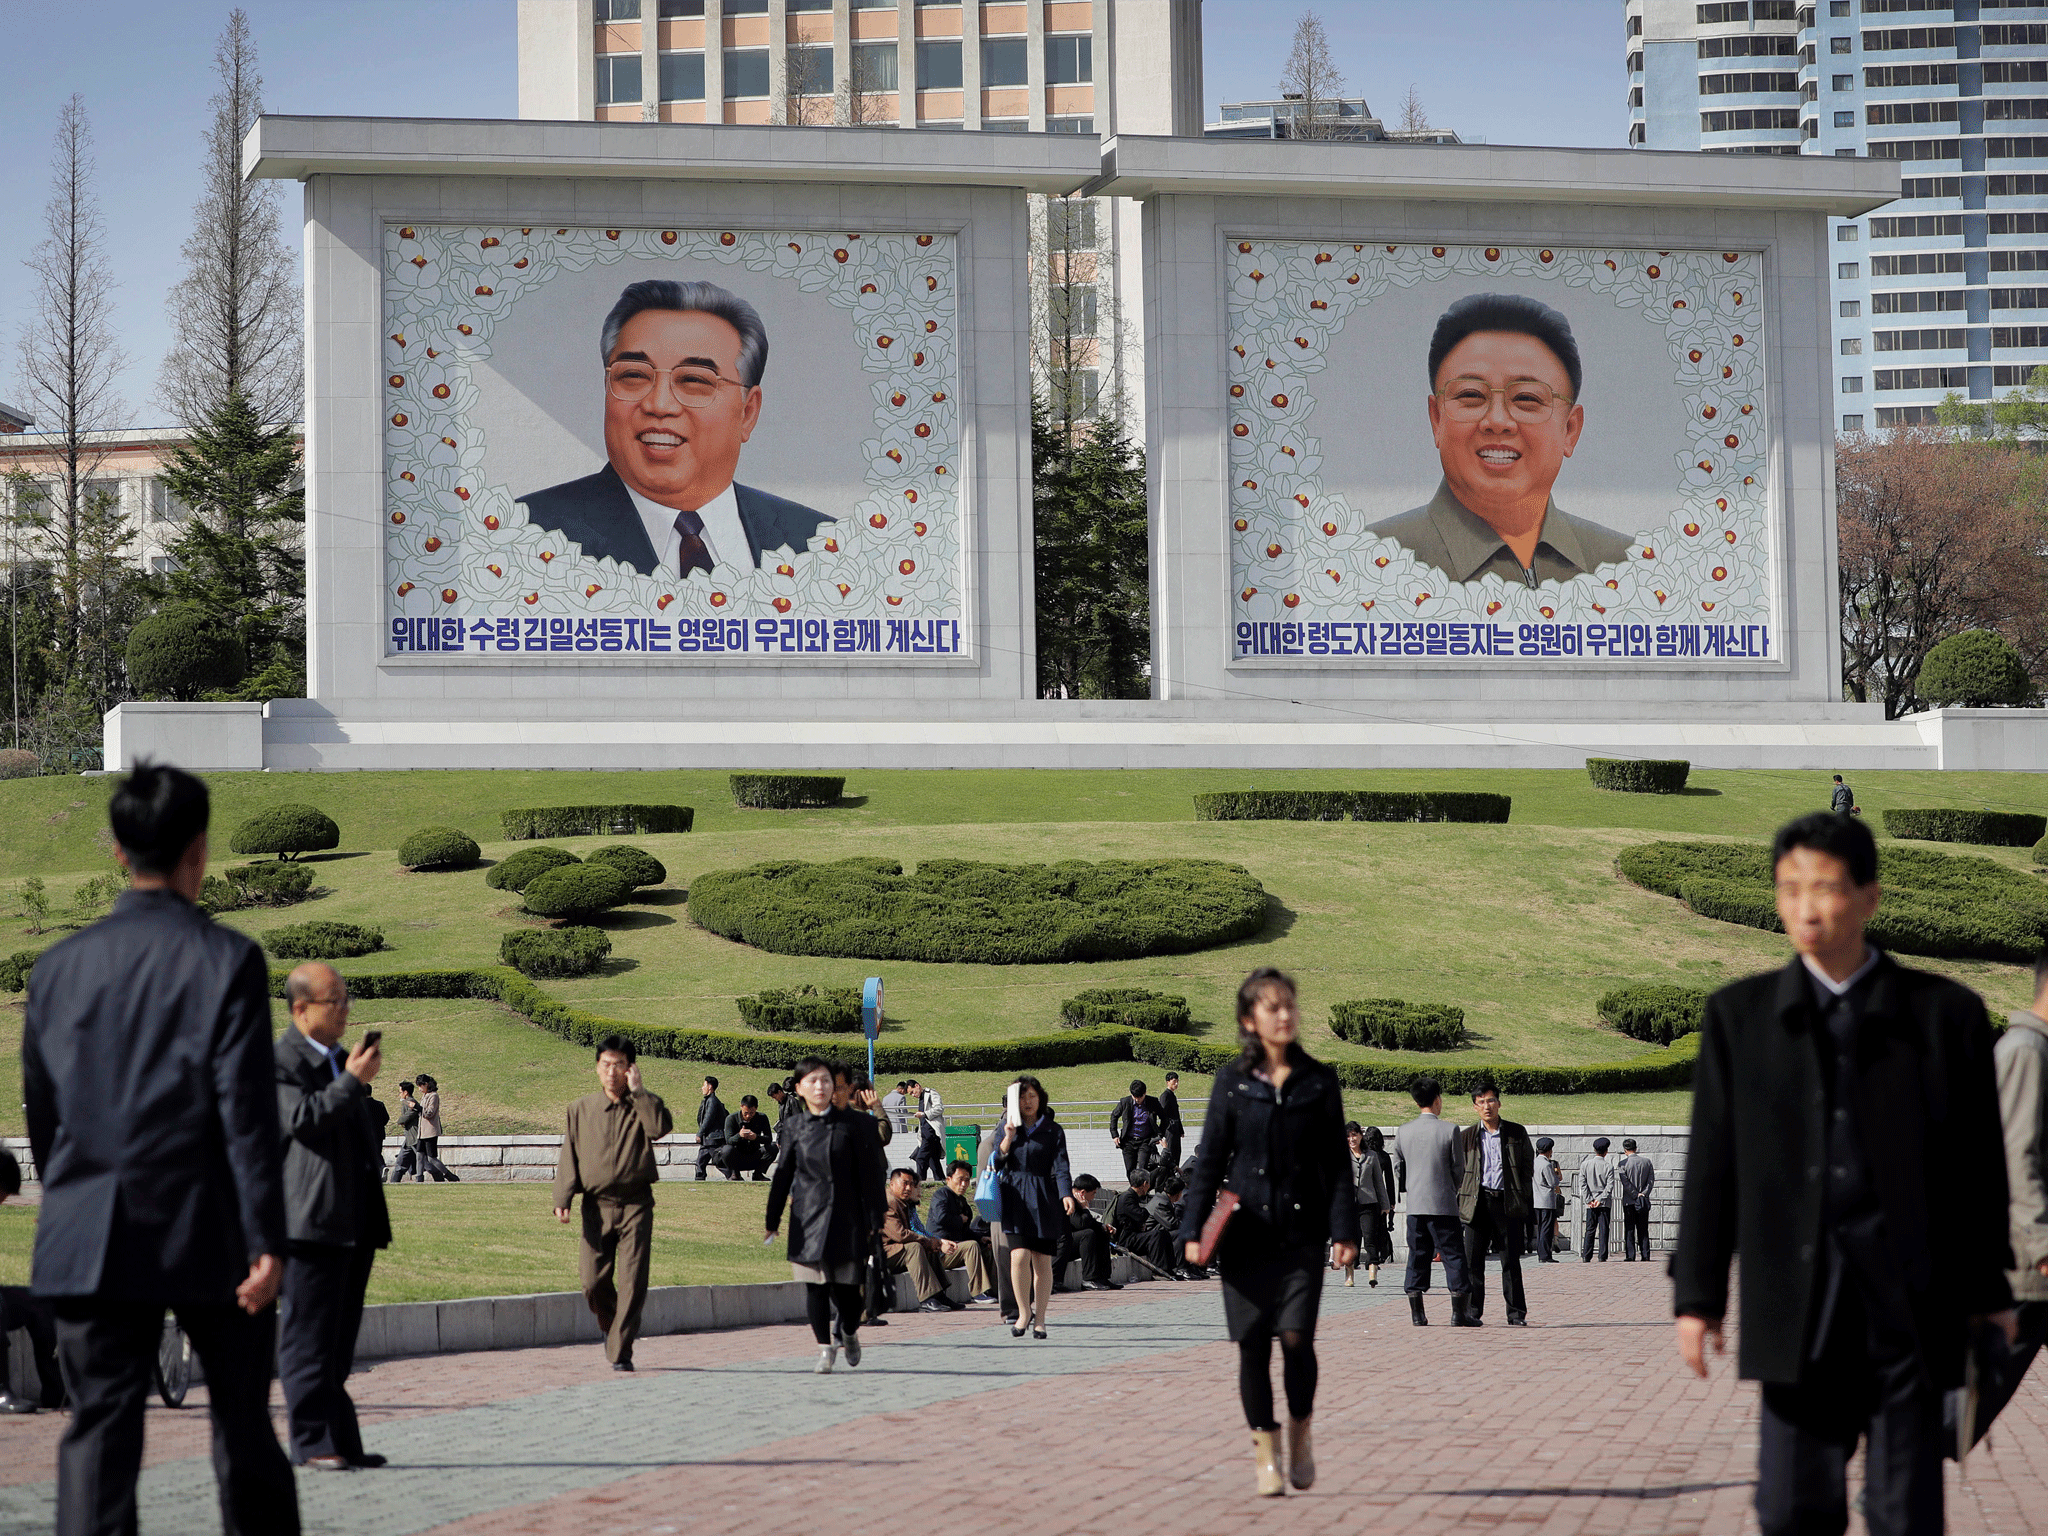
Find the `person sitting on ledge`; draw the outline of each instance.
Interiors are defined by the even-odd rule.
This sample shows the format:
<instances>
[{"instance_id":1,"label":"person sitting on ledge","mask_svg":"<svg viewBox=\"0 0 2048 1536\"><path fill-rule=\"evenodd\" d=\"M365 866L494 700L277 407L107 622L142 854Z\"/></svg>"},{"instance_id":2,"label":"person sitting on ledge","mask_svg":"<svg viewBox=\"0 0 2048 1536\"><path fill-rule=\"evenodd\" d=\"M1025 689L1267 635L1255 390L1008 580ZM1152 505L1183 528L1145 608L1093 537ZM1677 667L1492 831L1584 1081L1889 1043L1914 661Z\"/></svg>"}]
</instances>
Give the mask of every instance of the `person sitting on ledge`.
<instances>
[{"instance_id":1,"label":"person sitting on ledge","mask_svg":"<svg viewBox=\"0 0 2048 1536\"><path fill-rule=\"evenodd\" d=\"M889 1173L887 1207L881 1230L882 1249L890 1271L909 1274L917 1290L920 1312L943 1312L957 1309L946 1293L942 1260L945 1256L940 1243L925 1230L917 1212L919 1184L913 1170L898 1167ZM985 1284L977 1289L985 1289L986 1272L978 1276ZM971 1278L979 1268L978 1262L970 1272Z\"/></svg>"},{"instance_id":2,"label":"person sitting on ledge","mask_svg":"<svg viewBox=\"0 0 2048 1536\"><path fill-rule=\"evenodd\" d=\"M1110 1279L1110 1243L1108 1233L1091 1209L1093 1197L1103 1188L1094 1175L1084 1173L1072 1179L1073 1209L1067 1214L1068 1230L1060 1234L1054 1264L1059 1289L1074 1289L1066 1284L1066 1266L1079 1260L1082 1288L1093 1290L1119 1290L1122 1285Z\"/></svg>"}]
</instances>

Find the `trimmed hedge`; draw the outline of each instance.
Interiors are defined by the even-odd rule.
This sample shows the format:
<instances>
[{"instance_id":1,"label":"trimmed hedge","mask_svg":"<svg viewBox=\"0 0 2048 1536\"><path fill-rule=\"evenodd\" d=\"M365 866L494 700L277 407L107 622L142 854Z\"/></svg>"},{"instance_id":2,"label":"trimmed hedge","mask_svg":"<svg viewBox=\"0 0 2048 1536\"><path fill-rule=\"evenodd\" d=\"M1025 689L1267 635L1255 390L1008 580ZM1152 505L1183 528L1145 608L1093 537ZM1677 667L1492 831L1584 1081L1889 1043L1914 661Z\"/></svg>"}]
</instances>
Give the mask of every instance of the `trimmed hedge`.
<instances>
[{"instance_id":1,"label":"trimmed hedge","mask_svg":"<svg viewBox=\"0 0 2048 1536\"><path fill-rule=\"evenodd\" d=\"M1700 1029L1708 990L1671 984L1644 983L1621 986L1603 995L1595 1005L1598 1016L1629 1037L1664 1045Z\"/></svg>"},{"instance_id":2,"label":"trimmed hedge","mask_svg":"<svg viewBox=\"0 0 2048 1536\"><path fill-rule=\"evenodd\" d=\"M1397 999L1368 999L1340 1002L1332 1005L1330 1027L1341 1039L1378 1048L1417 1051L1442 1051L1460 1048L1467 1041L1463 1009L1449 1005L1413 1004Z\"/></svg>"},{"instance_id":3,"label":"trimmed hedge","mask_svg":"<svg viewBox=\"0 0 2048 1536\"><path fill-rule=\"evenodd\" d=\"M485 877L485 884L491 888L519 892L540 875L556 868L581 862L576 855L560 848L543 845L513 853L493 866Z\"/></svg>"},{"instance_id":4,"label":"trimmed hedge","mask_svg":"<svg viewBox=\"0 0 2048 1536\"><path fill-rule=\"evenodd\" d=\"M1683 790L1689 777L1689 760L1638 760L1587 758L1586 765L1592 783L1597 789L1634 793L1677 794Z\"/></svg>"},{"instance_id":5,"label":"trimmed hedge","mask_svg":"<svg viewBox=\"0 0 2048 1536\"><path fill-rule=\"evenodd\" d=\"M856 1033L863 1029L863 994L861 988L821 988L808 984L792 989L764 989L760 994L736 999L743 1022L751 1029L766 1031L791 1030L808 1033Z\"/></svg>"},{"instance_id":6,"label":"trimmed hedge","mask_svg":"<svg viewBox=\"0 0 2048 1536\"><path fill-rule=\"evenodd\" d=\"M1866 931L1874 944L1899 953L2028 963L2048 947L2048 884L1987 858L1880 844L1878 873L1885 895ZM1647 889L1679 898L1700 915L1771 931L1783 931L1776 915L1769 847L1753 844L1655 843L1624 849L1615 862L1622 876Z\"/></svg>"},{"instance_id":7,"label":"trimmed hedge","mask_svg":"<svg viewBox=\"0 0 2048 1536\"><path fill-rule=\"evenodd\" d=\"M1084 990L1061 1005L1061 1025L1066 1028L1085 1028L1106 1025L1119 1025L1140 1030L1177 1031L1188 1029L1192 1015L1186 997L1168 995L1141 988L1096 988Z\"/></svg>"},{"instance_id":8,"label":"trimmed hedge","mask_svg":"<svg viewBox=\"0 0 2048 1536\"><path fill-rule=\"evenodd\" d=\"M12 993L25 990L31 972L39 955L39 951L19 951L0 959L0 991Z\"/></svg>"},{"instance_id":9,"label":"trimmed hedge","mask_svg":"<svg viewBox=\"0 0 2048 1536\"><path fill-rule=\"evenodd\" d=\"M573 977L587 974L599 968L612 951L611 939L602 931L593 927L573 926L550 930L523 930L505 933L501 941L500 959L528 977Z\"/></svg>"},{"instance_id":10,"label":"trimmed hedge","mask_svg":"<svg viewBox=\"0 0 2048 1536\"><path fill-rule=\"evenodd\" d=\"M354 957L379 950L384 946L382 930L346 923L327 921L315 921L279 928L259 936L260 944L273 956L292 959Z\"/></svg>"},{"instance_id":11,"label":"trimmed hedge","mask_svg":"<svg viewBox=\"0 0 2048 1536\"><path fill-rule=\"evenodd\" d=\"M1261 884L1243 867L1214 861L1175 859L1008 865L929 858L910 876L893 860L865 857L820 864L781 861L699 875L690 883L689 906L693 921L727 938L776 953L953 963L1026 964L1126 958L1197 950L1256 935L1265 926L1267 899Z\"/></svg>"},{"instance_id":12,"label":"trimmed hedge","mask_svg":"<svg viewBox=\"0 0 2048 1536\"><path fill-rule=\"evenodd\" d=\"M243 822L232 835L230 849L239 854L276 854L281 860L305 852L326 850L339 846L339 827L333 820L315 807L301 804L287 804L274 807Z\"/></svg>"},{"instance_id":13,"label":"trimmed hedge","mask_svg":"<svg viewBox=\"0 0 2048 1536\"><path fill-rule=\"evenodd\" d=\"M2040 841L2036 843L2032 851L2034 862L2037 866L2048 867L2048 836L2044 836Z\"/></svg>"},{"instance_id":14,"label":"trimmed hedge","mask_svg":"<svg viewBox=\"0 0 2048 1536\"><path fill-rule=\"evenodd\" d=\"M1479 792L1458 792L1248 790L1209 793L1193 796L1197 820L1291 820L1324 821L1505 823L1510 819L1510 796Z\"/></svg>"},{"instance_id":15,"label":"trimmed hedge","mask_svg":"<svg viewBox=\"0 0 2048 1536\"><path fill-rule=\"evenodd\" d=\"M479 862L482 850L475 841L460 830L448 828L425 828L411 834L400 843L396 854L401 865L414 870L439 870L465 868Z\"/></svg>"},{"instance_id":16,"label":"trimmed hedge","mask_svg":"<svg viewBox=\"0 0 2048 1536\"><path fill-rule=\"evenodd\" d=\"M294 863L271 862L228 867L224 873L226 881L236 894L238 906L289 906L306 899L313 885L314 873L310 868Z\"/></svg>"},{"instance_id":17,"label":"trimmed hedge","mask_svg":"<svg viewBox=\"0 0 2048 1536\"><path fill-rule=\"evenodd\" d=\"M617 804L513 809L502 812L501 820L504 836L509 840L526 840L552 837L592 836L626 831L637 834L685 833L691 830L695 811L687 806Z\"/></svg>"},{"instance_id":18,"label":"trimmed hedge","mask_svg":"<svg viewBox=\"0 0 2048 1536\"><path fill-rule=\"evenodd\" d=\"M659 860L643 850L625 844L615 844L597 849L587 856L586 863L605 865L614 870L626 879L630 886L637 888L659 886L667 880L667 870Z\"/></svg>"},{"instance_id":19,"label":"trimmed hedge","mask_svg":"<svg viewBox=\"0 0 2048 1536\"><path fill-rule=\"evenodd\" d=\"M729 780L735 806L742 808L773 809L834 806L841 800L845 781L843 776L771 773L767 774L731 774Z\"/></svg>"},{"instance_id":20,"label":"trimmed hedge","mask_svg":"<svg viewBox=\"0 0 2048 1536\"><path fill-rule=\"evenodd\" d=\"M2010 847L2028 847L2048 835L2048 818L2038 814L1952 809L1886 809L1882 814L1886 831L1893 838Z\"/></svg>"},{"instance_id":21,"label":"trimmed hedge","mask_svg":"<svg viewBox=\"0 0 2048 1536\"><path fill-rule=\"evenodd\" d=\"M578 863L549 870L534 878L521 893L526 910L536 915L551 918L575 917L600 912L623 904L631 898L632 887L627 877L605 864Z\"/></svg>"}]
</instances>

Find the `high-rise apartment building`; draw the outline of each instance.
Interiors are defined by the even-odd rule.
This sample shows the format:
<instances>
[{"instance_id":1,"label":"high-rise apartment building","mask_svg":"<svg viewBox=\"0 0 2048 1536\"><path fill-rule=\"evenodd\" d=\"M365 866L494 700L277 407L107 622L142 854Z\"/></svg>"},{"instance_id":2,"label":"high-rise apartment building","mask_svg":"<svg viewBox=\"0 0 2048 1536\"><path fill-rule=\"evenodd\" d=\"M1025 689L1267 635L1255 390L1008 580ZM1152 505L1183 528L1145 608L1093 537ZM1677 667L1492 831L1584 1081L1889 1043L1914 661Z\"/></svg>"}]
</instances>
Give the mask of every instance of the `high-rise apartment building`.
<instances>
[{"instance_id":1,"label":"high-rise apartment building","mask_svg":"<svg viewBox=\"0 0 2048 1536\"><path fill-rule=\"evenodd\" d=\"M903 129L1199 136L1202 130L1201 0L580 0L519 0L519 113L527 119L843 126ZM1141 413L1138 204L1099 198L1090 206L1034 207L1034 239L1043 241L1035 365L1041 389L1084 416L1110 391Z\"/></svg>"},{"instance_id":2,"label":"high-rise apartment building","mask_svg":"<svg viewBox=\"0 0 2048 1536\"><path fill-rule=\"evenodd\" d=\"M1624 0L1632 143L1646 148L1745 154L1865 155L1901 161L1902 198L1864 218L1835 221L1834 345L1840 429L1857 430L1933 420L1936 404L1951 393L1982 402L2006 392L2048 361L2048 3L2016 4L2003 0L1710 0Z\"/></svg>"}]
</instances>

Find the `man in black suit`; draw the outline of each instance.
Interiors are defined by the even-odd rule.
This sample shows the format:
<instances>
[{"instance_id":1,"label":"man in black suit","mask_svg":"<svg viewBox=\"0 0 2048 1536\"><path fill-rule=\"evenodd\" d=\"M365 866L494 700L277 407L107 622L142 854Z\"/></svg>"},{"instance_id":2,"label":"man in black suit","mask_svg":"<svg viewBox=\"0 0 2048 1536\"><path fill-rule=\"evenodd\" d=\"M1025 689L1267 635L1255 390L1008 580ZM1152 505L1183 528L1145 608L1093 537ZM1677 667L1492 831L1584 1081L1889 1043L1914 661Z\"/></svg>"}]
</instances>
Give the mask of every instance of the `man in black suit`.
<instances>
[{"instance_id":1,"label":"man in black suit","mask_svg":"<svg viewBox=\"0 0 2048 1536\"><path fill-rule=\"evenodd\" d=\"M364 1452L354 1404L347 1391L367 1285L377 1249L390 1245L391 1233L382 1185L381 1145L384 1116L368 1089L382 1062L378 1040L368 1035L346 1052L340 1043L347 1026L349 999L346 984L330 964L315 961L297 966L286 982L292 1025L274 1043L276 1089L285 1149L285 1186L289 1241L278 1341L279 1370L289 1417L292 1460L322 1471L384 1465L385 1457Z\"/></svg>"},{"instance_id":2,"label":"man in black suit","mask_svg":"<svg viewBox=\"0 0 2048 1536\"><path fill-rule=\"evenodd\" d=\"M1084 1173L1073 1178L1073 1206L1067 1214L1068 1231L1058 1234L1054 1259L1056 1283L1064 1285L1068 1265L1079 1262L1082 1288L1090 1290L1117 1290L1123 1287L1111 1279L1111 1253L1109 1235L1092 1210L1092 1200L1102 1187L1093 1175Z\"/></svg>"},{"instance_id":3,"label":"man in black suit","mask_svg":"<svg viewBox=\"0 0 2048 1536\"><path fill-rule=\"evenodd\" d=\"M1459 1209L1469 1285L1466 1310L1473 1323L1481 1322L1485 1300L1485 1264L1489 1249L1497 1238L1502 1245L1501 1280L1508 1325L1526 1326L1527 1306L1521 1269L1523 1227L1530 1216L1535 1153L1525 1126L1501 1117L1501 1094L1493 1083L1483 1080L1472 1095L1480 1123L1460 1128L1464 1172L1459 1191Z\"/></svg>"},{"instance_id":4,"label":"man in black suit","mask_svg":"<svg viewBox=\"0 0 2048 1536\"><path fill-rule=\"evenodd\" d=\"M1762 1383L1757 1511L1765 1536L1846 1529L1845 1466L1859 1439L1868 1436L1864 1513L1873 1536L1932 1536L1943 1529L1943 1394L1962 1384L1968 1335L1989 1322L2013 1337L2005 1172L1989 1023L1977 995L1950 980L1901 966L1868 944L1863 929L1880 902L1876 843L1862 821L1835 813L1812 813L1780 829L1773 850L1777 910L1798 956L1784 969L1730 984L1710 997L1704 1015L1674 1274L1677 1347L1687 1367L1704 1377L1708 1341L1720 1352L1731 1255L1741 1254L1740 1375Z\"/></svg>"},{"instance_id":5,"label":"man in black suit","mask_svg":"<svg viewBox=\"0 0 2048 1536\"><path fill-rule=\"evenodd\" d=\"M1132 1172L1129 1189L1115 1200L1108 1225L1116 1243L1163 1272L1170 1273L1178 1266L1176 1235L1178 1226L1170 1226L1150 1207L1151 1169L1142 1166Z\"/></svg>"},{"instance_id":6,"label":"man in black suit","mask_svg":"<svg viewBox=\"0 0 2048 1536\"><path fill-rule=\"evenodd\" d=\"M30 1290L55 1304L59 1358L75 1407L58 1449L58 1536L90 1536L136 1529L136 1479L143 1447L143 1404L168 1305L197 1351L207 1383L224 1530L231 1536L287 1536L300 1530L293 1475L269 1422L274 1300L283 1274L286 1232L277 1101L272 1081L269 999L263 953L249 938L211 922L194 905L206 870L209 799L204 784L179 770L142 763L120 784L108 808L119 857L134 879L107 918L45 951L30 977L22 1054L26 1116L35 1164L43 1182Z\"/></svg>"},{"instance_id":7,"label":"man in black suit","mask_svg":"<svg viewBox=\"0 0 2048 1536\"><path fill-rule=\"evenodd\" d=\"M724 1171L726 1132L729 1115L718 1095L718 1078L706 1076L702 1083L697 1120L699 1143L695 1169L695 1180L704 1181L708 1176L708 1168L715 1163Z\"/></svg>"},{"instance_id":8,"label":"man in black suit","mask_svg":"<svg viewBox=\"0 0 2048 1536\"><path fill-rule=\"evenodd\" d=\"M768 342L762 319L750 303L711 283L654 279L629 284L603 322L600 351L605 368L604 432L608 464L593 474L522 496L530 524L562 532L589 558L614 558L646 575L684 576L722 564L758 567L765 553L800 550L829 516L735 481L740 454L759 422Z\"/></svg>"},{"instance_id":9,"label":"man in black suit","mask_svg":"<svg viewBox=\"0 0 2048 1536\"><path fill-rule=\"evenodd\" d=\"M775 1152L772 1129L766 1117L759 1111L757 1097L745 1094L740 1101L740 1109L725 1119L723 1155L716 1161L728 1182L750 1172L754 1181L766 1181L765 1170L774 1158Z\"/></svg>"},{"instance_id":10,"label":"man in black suit","mask_svg":"<svg viewBox=\"0 0 2048 1536\"><path fill-rule=\"evenodd\" d=\"M1128 1179L1138 1167L1150 1167L1158 1155L1158 1142L1163 1133L1163 1111L1159 1100L1149 1095L1146 1083L1135 1079L1130 1085L1130 1093L1115 1104L1110 1123L1112 1143L1121 1151Z\"/></svg>"},{"instance_id":11,"label":"man in black suit","mask_svg":"<svg viewBox=\"0 0 2048 1536\"><path fill-rule=\"evenodd\" d=\"M1178 1169L1184 1130L1177 1094L1179 1079L1178 1072L1169 1072L1165 1078L1162 1091L1158 1098L1161 1110L1164 1145L1161 1149L1159 1167L1169 1172Z\"/></svg>"}]
</instances>

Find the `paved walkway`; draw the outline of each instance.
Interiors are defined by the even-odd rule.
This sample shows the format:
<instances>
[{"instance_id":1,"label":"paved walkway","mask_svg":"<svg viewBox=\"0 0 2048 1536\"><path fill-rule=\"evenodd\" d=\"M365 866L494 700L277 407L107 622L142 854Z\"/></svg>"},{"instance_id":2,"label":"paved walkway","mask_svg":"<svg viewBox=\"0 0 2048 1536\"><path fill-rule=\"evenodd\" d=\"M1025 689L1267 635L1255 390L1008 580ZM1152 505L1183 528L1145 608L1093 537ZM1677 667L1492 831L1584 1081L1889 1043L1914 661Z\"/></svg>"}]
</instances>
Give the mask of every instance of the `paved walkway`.
<instances>
[{"instance_id":1,"label":"paved walkway","mask_svg":"<svg viewBox=\"0 0 2048 1536\"><path fill-rule=\"evenodd\" d=\"M1754 1397L1724 1365L1706 1385L1680 1377L1669 1345L1668 1287L1659 1265L1530 1267L1534 1327L1509 1331L1494 1313L1485 1331L1451 1330L1440 1290L1429 1331L1412 1329L1396 1284L1328 1290L1320 1339L1319 1484L1310 1494L1256 1500L1215 1286L1150 1284L1114 1294L1057 1297L1046 1344L1014 1340L989 1314L899 1315L869 1335L865 1365L817 1379L807 1329L788 1327L642 1340L636 1376L611 1375L596 1345L383 1362L354 1379L369 1446L393 1459L381 1472L299 1475L307 1531L342 1536L538 1536L778 1529L794 1521L815 1532L975 1529L1012 1511L1034 1533L1227 1533L1247 1530L1570 1533L1732 1533L1755 1530L1749 1507L1755 1453ZM2038 1369L1960 1485L1950 1471L1950 1531L2014 1536L2048 1529L2048 1374ZM152 1408L142 1501L145 1536L211 1536L218 1533L203 1411ZM0 1533L50 1530L56 1415L0 1421Z\"/></svg>"}]
</instances>

